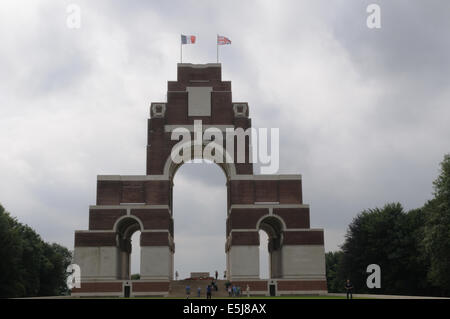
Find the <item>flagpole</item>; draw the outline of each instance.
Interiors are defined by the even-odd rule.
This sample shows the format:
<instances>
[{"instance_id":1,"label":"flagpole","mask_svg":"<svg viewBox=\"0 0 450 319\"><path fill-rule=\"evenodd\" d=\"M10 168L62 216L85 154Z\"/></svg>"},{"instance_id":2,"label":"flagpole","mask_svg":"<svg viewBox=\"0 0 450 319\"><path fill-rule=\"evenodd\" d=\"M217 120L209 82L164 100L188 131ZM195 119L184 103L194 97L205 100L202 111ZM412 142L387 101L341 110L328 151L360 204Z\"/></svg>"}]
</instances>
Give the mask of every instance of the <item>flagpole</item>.
<instances>
[{"instance_id":1,"label":"flagpole","mask_svg":"<svg viewBox=\"0 0 450 319\"><path fill-rule=\"evenodd\" d=\"M180 63L182 63L182 43L180 43Z\"/></svg>"},{"instance_id":2,"label":"flagpole","mask_svg":"<svg viewBox=\"0 0 450 319\"><path fill-rule=\"evenodd\" d=\"M217 36L216 42L217 56L217 63L219 63L219 51L218 38L218 34Z\"/></svg>"}]
</instances>

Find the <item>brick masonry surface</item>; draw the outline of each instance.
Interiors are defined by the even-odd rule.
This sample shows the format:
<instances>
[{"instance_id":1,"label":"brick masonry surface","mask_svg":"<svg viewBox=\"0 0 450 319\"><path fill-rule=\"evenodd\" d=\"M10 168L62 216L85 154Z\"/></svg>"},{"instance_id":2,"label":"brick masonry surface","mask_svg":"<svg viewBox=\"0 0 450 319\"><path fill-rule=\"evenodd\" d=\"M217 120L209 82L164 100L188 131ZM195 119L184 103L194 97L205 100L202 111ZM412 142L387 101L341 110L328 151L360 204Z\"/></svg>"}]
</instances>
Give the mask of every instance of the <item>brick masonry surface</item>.
<instances>
[{"instance_id":1,"label":"brick masonry surface","mask_svg":"<svg viewBox=\"0 0 450 319\"><path fill-rule=\"evenodd\" d=\"M169 289L169 282L134 282L136 281L132 282L132 292L167 292Z\"/></svg>"},{"instance_id":2,"label":"brick masonry surface","mask_svg":"<svg viewBox=\"0 0 450 319\"><path fill-rule=\"evenodd\" d=\"M96 206L89 209L89 231L75 232L75 248L84 247L117 246L116 236L113 227L120 218L125 222L118 227L120 238L127 236L135 230L137 225L135 220L123 218L127 213L138 219L141 230L140 245L145 246L169 246L172 253L174 249L174 221L172 217L173 179L179 164L170 163L170 154L173 147L178 141L171 140L170 129L177 125L187 126L193 125L195 120L202 120L203 125L225 125L230 127L247 129L252 126L248 104L240 101L245 106L237 106L232 100L231 81L222 81L221 64L199 65L179 64L177 70L177 80L167 82L167 100L159 105L152 104L148 121L145 175L128 178L124 176L116 178L112 176L97 179ZM278 224L283 225L287 228L276 230L278 236L284 235L282 245L323 245L324 237L322 230L310 230L310 213L308 205L303 205L302 182L300 177L279 178L275 176L266 177L253 175L253 164L249 162L250 142L246 137L245 148L245 162L225 165L227 178L227 216L226 224L227 252L232 245L260 245L258 223L263 217L271 215L269 220L264 220L264 227L280 228ZM207 87L212 88L210 99L210 116L189 116L189 98L188 87ZM327 290L322 282L279 281L278 290ZM168 291L168 283L154 282L133 283L133 291L141 292ZM117 283L104 283L100 284L84 283L82 289L98 292L121 291L122 287ZM252 290L267 290L267 281L249 281ZM266 207L257 207L263 203ZM243 280L241 286L247 286Z\"/></svg>"},{"instance_id":3,"label":"brick masonry surface","mask_svg":"<svg viewBox=\"0 0 450 319\"><path fill-rule=\"evenodd\" d=\"M279 292L286 291L312 291L316 290L321 291L326 291L327 289L327 284L325 280L297 281L288 281L280 280L277 284L277 288Z\"/></svg>"},{"instance_id":4,"label":"brick masonry surface","mask_svg":"<svg viewBox=\"0 0 450 319\"><path fill-rule=\"evenodd\" d=\"M122 292L123 287L122 282L82 282L80 288L76 288L72 289L72 293L92 293L101 292L105 293L112 292Z\"/></svg>"}]
</instances>

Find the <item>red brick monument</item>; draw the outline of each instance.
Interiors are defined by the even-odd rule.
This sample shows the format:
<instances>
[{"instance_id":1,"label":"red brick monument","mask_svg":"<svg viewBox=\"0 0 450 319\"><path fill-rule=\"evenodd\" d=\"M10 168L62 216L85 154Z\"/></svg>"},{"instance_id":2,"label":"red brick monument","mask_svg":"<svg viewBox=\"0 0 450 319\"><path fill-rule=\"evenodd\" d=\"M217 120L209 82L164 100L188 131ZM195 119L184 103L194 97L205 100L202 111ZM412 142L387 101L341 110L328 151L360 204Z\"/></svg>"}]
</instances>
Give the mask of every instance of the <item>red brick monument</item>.
<instances>
[{"instance_id":1,"label":"red brick monument","mask_svg":"<svg viewBox=\"0 0 450 319\"><path fill-rule=\"evenodd\" d=\"M231 82L221 80L221 64L179 64L177 81L168 81L167 102L151 103L148 135L146 175L138 176L103 175L97 177L97 191L96 204L89 207L89 230L75 231L75 263L81 267L81 287L72 289L72 295L85 296L123 296L125 291L133 296L168 295L174 271L173 262L176 237L173 231L172 195L174 174L182 163L176 162L171 154L173 147L180 141L171 139L173 131L181 128L193 136L196 120L201 120L202 132L211 128L224 132L228 129L249 129L251 125L247 103L232 101ZM224 147L224 151L235 160L217 163L223 170L227 180L227 214L225 246L228 276L233 283L242 287L249 285L252 294L276 295L299 294L321 294L327 292L325 272L324 239L323 229L310 229L309 206L302 202L302 180L300 175L254 175L250 159L251 147L250 138L245 138L245 161L237 160L238 153ZM137 230L141 230L141 280L130 280L131 236ZM269 236L268 248L270 253L270 280L259 278L259 230L264 230ZM189 153L194 157L201 157L208 142L217 140L203 136L199 151L192 142ZM210 153L217 156L217 150Z\"/></svg>"}]
</instances>

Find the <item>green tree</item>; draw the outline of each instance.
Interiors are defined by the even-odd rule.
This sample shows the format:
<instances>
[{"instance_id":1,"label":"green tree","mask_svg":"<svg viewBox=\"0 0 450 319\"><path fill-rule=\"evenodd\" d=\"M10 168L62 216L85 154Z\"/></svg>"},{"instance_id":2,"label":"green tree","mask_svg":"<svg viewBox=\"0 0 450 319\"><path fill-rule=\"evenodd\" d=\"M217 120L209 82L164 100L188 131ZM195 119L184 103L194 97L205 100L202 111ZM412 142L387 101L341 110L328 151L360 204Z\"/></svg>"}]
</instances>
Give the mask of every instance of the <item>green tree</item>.
<instances>
[{"instance_id":1,"label":"green tree","mask_svg":"<svg viewBox=\"0 0 450 319\"><path fill-rule=\"evenodd\" d=\"M423 242L426 218L426 214L422 208L409 211L404 217L402 221L401 226L404 235L401 243L404 253L403 273L402 280L398 282L401 287L400 291L410 295L430 295L434 294L433 289L429 284L427 280L427 274L429 267L429 260L424 252L422 242Z\"/></svg>"},{"instance_id":2,"label":"green tree","mask_svg":"<svg viewBox=\"0 0 450 319\"><path fill-rule=\"evenodd\" d=\"M43 241L39 235L32 229L28 226L20 223L14 218L0 205L0 297L12 297L58 295L67 292L66 281L67 275L65 271L71 260L71 252L64 247L56 244L49 244Z\"/></svg>"},{"instance_id":3,"label":"green tree","mask_svg":"<svg viewBox=\"0 0 450 319\"><path fill-rule=\"evenodd\" d=\"M140 274L132 274L131 276L131 280L139 280L140 278Z\"/></svg>"},{"instance_id":4,"label":"green tree","mask_svg":"<svg viewBox=\"0 0 450 319\"><path fill-rule=\"evenodd\" d=\"M48 296L66 294L69 292L66 282L68 274L66 270L68 266L72 261L72 254L67 248L55 243L52 244L44 243L44 251L43 258L44 262L41 267L40 282L41 283L39 293L40 296Z\"/></svg>"},{"instance_id":5,"label":"green tree","mask_svg":"<svg viewBox=\"0 0 450 319\"><path fill-rule=\"evenodd\" d=\"M434 198L426 203L424 207L405 212L400 204L396 203L386 205L382 208L366 210L357 215L349 226L342 252L326 253L328 287L330 292L340 291L342 282L348 278L352 280L356 291L361 293L368 292L414 295L450 295L450 155L446 155L440 165L439 177L433 182L434 190ZM381 269L381 289L369 290L366 286L367 273L366 266L373 263L380 265Z\"/></svg>"},{"instance_id":6,"label":"green tree","mask_svg":"<svg viewBox=\"0 0 450 319\"><path fill-rule=\"evenodd\" d=\"M430 268L428 274L428 279L432 285L438 287L441 294L450 295L450 154L446 154L440 165L440 170L439 175L433 183L434 189L434 198L427 203L424 207L427 217L425 228L425 234L423 242L424 249L430 261Z\"/></svg>"},{"instance_id":7,"label":"green tree","mask_svg":"<svg viewBox=\"0 0 450 319\"><path fill-rule=\"evenodd\" d=\"M328 291L333 293L344 292L344 279L340 275L339 269L341 265L343 253L342 251L337 251L335 252L328 252L325 254L326 266L326 274Z\"/></svg>"},{"instance_id":8,"label":"green tree","mask_svg":"<svg viewBox=\"0 0 450 319\"><path fill-rule=\"evenodd\" d=\"M0 297L17 296L25 295L25 288L23 284L23 273L22 268L18 266L21 264L23 247L23 243L19 233L15 227L18 222L10 216L0 204Z\"/></svg>"},{"instance_id":9,"label":"green tree","mask_svg":"<svg viewBox=\"0 0 450 319\"><path fill-rule=\"evenodd\" d=\"M20 264L16 266L21 269L23 282L25 289L25 296L38 296L40 287L40 272L43 267L45 267L43 255L43 242L39 235L32 229L29 226L18 223L16 227L21 237L22 243L22 256Z\"/></svg>"},{"instance_id":10,"label":"green tree","mask_svg":"<svg viewBox=\"0 0 450 319\"><path fill-rule=\"evenodd\" d=\"M420 249L421 242L423 237L423 226L425 217L421 209L405 213L402 206L398 203L392 203L380 208L366 210L357 215L349 226L345 242L342 248L343 252L342 262L338 272L340 277L350 279L353 283L356 292L365 293L404 294L415 295L422 294L426 289L426 263ZM368 289L366 283L367 275L366 270L369 264L378 264L381 268L381 289Z\"/></svg>"}]
</instances>

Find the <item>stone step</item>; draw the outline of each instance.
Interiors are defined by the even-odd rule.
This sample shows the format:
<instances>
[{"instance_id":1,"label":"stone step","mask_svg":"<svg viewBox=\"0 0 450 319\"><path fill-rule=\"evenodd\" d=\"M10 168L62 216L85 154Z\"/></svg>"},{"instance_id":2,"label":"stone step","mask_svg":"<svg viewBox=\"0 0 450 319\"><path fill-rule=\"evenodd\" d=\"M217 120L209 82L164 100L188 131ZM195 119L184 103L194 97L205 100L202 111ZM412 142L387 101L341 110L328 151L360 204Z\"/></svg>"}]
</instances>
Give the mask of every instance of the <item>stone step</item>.
<instances>
[{"instance_id":1,"label":"stone step","mask_svg":"<svg viewBox=\"0 0 450 319\"><path fill-rule=\"evenodd\" d=\"M186 286L189 285L190 287L190 297L197 297L197 290L199 286L201 289L201 298L206 298L206 288L211 282L211 280L193 280L190 279L186 280L170 281L170 288L169 297L175 298L186 297ZM226 280L217 280L216 283L218 288L218 292L212 289L212 297L228 297L228 293L225 287Z\"/></svg>"}]
</instances>

